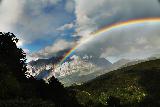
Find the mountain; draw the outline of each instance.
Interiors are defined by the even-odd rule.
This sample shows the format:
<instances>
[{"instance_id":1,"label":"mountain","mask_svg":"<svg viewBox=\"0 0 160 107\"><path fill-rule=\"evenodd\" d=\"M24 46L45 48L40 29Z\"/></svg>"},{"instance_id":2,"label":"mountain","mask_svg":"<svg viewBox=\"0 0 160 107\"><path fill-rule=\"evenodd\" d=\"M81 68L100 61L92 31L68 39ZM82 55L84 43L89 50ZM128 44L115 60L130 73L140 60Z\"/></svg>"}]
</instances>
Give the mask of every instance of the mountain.
<instances>
[{"instance_id":1,"label":"mountain","mask_svg":"<svg viewBox=\"0 0 160 107\"><path fill-rule=\"evenodd\" d=\"M59 65L58 63L60 62L62 58L61 56L57 57L53 57L48 59L40 59L36 61L29 62L28 65L28 72L34 76L38 79L42 79L40 78L46 79L52 77L50 76L54 76L57 78L66 86L68 86L74 84L80 84L84 82L88 81L95 78L96 77L104 73L102 69L104 69L108 68L113 64L109 62L109 61L104 58L98 58L90 57L82 58L78 56L75 55L73 56L65 62L64 63Z\"/></svg>"},{"instance_id":2,"label":"mountain","mask_svg":"<svg viewBox=\"0 0 160 107\"><path fill-rule=\"evenodd\" d=\"M122 107L159 107L160 105L159 98L160 100L160 92L159 94L160 86L160 59L155 59L157 60L152 60L138 63L138 64L127 66L129 67L124 67L120 69L109 72L81 85L77 85L69 87L68 89L74 90L76 93L76 97L79 102L80 103L86 106L90 105L90 107L101 107L105 106L112 101L112 103L117 103L119 100Z\"/></svg>"},{"instance_id":3,"label":"mountain","mask_svg":"<svg viewBox=\"0 0 160 107\"><path fill-rule=\"evenodd\" d=\"M88 62L90 62L99 67L104 68L105 68L109 67L113 64L106 59L104 58L94 58L94 57L88 60Z\"/></svg>"},{"instance_id":4,"label":"mountain","mask_svg":"<svg viewBox=\"0 0 160 107\"><path fill-rule=\"evenodd\" d=\"M65 54L66 53L71 49L66 49L62 51L60 51L58 52L53 55L52 57L44 59L37 59L39 60L29 62L28 64L32 66L36 66L37 67L46 65L51 64L56 64L61 61L62 57L63 58Z\"/></svg>"},{"instance_id":5,"label":"mountain","mask_svg":"<svg viewBox=\"0 0 160 107\"><path fill-rule=\"evenodd\" d=\"M37 66L37 67L46 65L51 64L55 64L59 62L63 57L61 56L57 57L52 57L48 59L37 59L39 60L29 62L28 64L32 66Z\"/></svg>"},{"instance_id":6,"label":"mountain","mask_svg":"<svg viewBox=\"0 0 160 107\"><path fill-rule=\"evenodd\" d=\"M113 63L111 67L110 66L110 70L115 70L127 64L128 63L132 62L132 60L125 59L121 59L117 61L118 62Z\"/></svg>"}]
</instances>

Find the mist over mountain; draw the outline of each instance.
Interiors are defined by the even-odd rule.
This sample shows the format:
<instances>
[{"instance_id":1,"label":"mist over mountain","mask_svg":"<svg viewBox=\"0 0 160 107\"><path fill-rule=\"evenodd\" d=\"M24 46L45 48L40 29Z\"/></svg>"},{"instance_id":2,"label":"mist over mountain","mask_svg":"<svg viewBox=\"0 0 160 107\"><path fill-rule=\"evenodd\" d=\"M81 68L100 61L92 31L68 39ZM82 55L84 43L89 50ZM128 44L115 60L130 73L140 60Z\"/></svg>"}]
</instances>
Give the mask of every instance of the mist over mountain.
<instances>
[{"instance_id":1,"label":"mist over mountain","mask_svg":"<svg viewBox=\"0 0 160 107\"><path fill-rule=\"evenodd\" d=\"M94 57L88 60L88 61L99 67L104 68L106 68L112 65L113 64L106 59L104 58L94 58Z\"/></svg>"},{"instance_id":2,"label":"mist over mountain","mask_svg":"<svg viewBox=\"0 0 160 107\"><path fill-rule=\"evenodd\" d=\"M54 76L59 79L63 83L67 86L75 83L80 84L84 82L88 81L102 74L103 74L103 70L109 68L113 64L104 58L99 58L85 55L82 57L74 55L70 58L66 60L63 64L59 64L59 63L62 59L64 56L64 52L66 52L69 50L61 52L60 52L56 54L56 56L46 59L39 59L35 61L32 61L28 63L28 72L29 72L38 79L44 78L42 79L47 79L53 76Z\"/></svg>"},{"instance_id":3,"label":"mist over mountain","mask_svg":"<svg viewBox=\"0 0 160 107\"><path fill-rule=\"evenodd\" d=\"M45 58L44 60L44 58L36 60L37 61L30 61L28 64L32 66L38 66L36 67L41 66L42 66L50 64L58 64L56 63L60 62L60 60L64 57L65 53L66 53L71 49L66 49L62 51L60 51L56 53L51 57L49 58Z\"/></svg>"},{"instance_id":4,"label":"mist over mountain","mask_svg":"<svg viewBox=\"0 0 160 107\"><path fill-rule=\"evenodd\" d=\"M116 62L114 63L113 64L112 68L115 69L116 69L123 66L124 65L130 62L132 62L132 60L126 59L121 59Z\"/></svg>"}]
</instances>

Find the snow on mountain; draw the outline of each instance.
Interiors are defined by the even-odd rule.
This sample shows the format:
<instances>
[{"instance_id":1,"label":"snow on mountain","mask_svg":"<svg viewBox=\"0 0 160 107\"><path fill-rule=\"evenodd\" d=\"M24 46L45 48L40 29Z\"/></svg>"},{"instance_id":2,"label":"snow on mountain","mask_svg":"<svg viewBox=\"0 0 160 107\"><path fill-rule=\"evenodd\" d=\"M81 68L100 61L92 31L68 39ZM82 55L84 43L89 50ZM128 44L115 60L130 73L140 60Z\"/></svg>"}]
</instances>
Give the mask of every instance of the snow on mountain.
<instances>
[{"instance_id":1,"label":"snow on mountain","mask_svg":"<svg viewBox=\"0 0 160 107\"><path fill-rule=\"evenodd\" d=\"M90 56L85 56L81 58L81 57L74 55L73 55L70 59L62 64L58 64L58 63L60 60L60 58L52 58L52 60L56 59L56 61L51 61L51 59L39 59L38 61L32 62L28 64L28 69L27 74L31 75L38 79L42 78L47 80L49 78L53 76L54 76L62 81L62 83L67 83L67 81L70 81L70 83L78 83L78 80L79 82L81 77L85 78L80 81L83 82L94 78L100 74L101 74L102 69L109 67L111 64L108 60L101 58L94 58ZM88 75L92 75L92 77L90 76Z\"/></svg>"}]
</instances>

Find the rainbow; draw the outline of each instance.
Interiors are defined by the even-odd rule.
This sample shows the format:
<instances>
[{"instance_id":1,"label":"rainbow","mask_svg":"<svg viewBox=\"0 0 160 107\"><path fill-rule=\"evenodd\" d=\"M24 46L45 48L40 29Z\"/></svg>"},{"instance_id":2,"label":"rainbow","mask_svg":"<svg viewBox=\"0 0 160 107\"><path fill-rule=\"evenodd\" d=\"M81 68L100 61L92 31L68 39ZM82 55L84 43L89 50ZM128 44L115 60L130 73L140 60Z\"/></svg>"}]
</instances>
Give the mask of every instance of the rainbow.
<instances>
[{"instance_id":1,"label":"rainbow","mask_svg":"<svg viewBox=\"0 0 160 107\"><path fill-rule=\"evenodd\" d=\"M61 65L68 57L69 59L70 55L74 53L78 47L79 47L83 44L90 40L91 40L95 37L102 33L110 31L114 29L130 25L140 24L140 23L155 22L160 22L160 17L156 17L152 18L149 18L137 19L125 21L121 22L115 23L114 24L103 27L100 29L96 31L91 33L88 38L88 35L87 38L83 38L83 39L79 41L83 41L77 44L69 51L65 54L60 63Z\"/></svg>"}]
</instances>

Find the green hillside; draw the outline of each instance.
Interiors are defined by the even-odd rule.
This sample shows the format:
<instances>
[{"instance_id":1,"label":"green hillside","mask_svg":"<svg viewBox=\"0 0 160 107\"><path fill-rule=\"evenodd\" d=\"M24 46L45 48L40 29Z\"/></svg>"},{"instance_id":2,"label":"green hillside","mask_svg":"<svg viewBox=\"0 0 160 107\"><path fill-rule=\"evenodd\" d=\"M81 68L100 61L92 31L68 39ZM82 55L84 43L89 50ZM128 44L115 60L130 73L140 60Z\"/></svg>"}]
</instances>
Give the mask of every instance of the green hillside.
<instances>
[{"instance_id":1,"label":"green hillside","mask_svg":"<svg viewBox=\"0 0 160 107\"><path fill-rule=\"evenodd\" d=\"M80 103L88 107L100 107L107 106L107 100L108 102L112 99L108 99L111 97L115 98L119 100L122 107L159 107L160 105L160 61L158 58L157 60L153 60L145 62L144 62L134 65L120 69L116 70L101 76L95 79L80 86L73 86L68 88L71 89L75 91L76 92L76 96L79 102Z\"/></svg>"}]
</instances>

